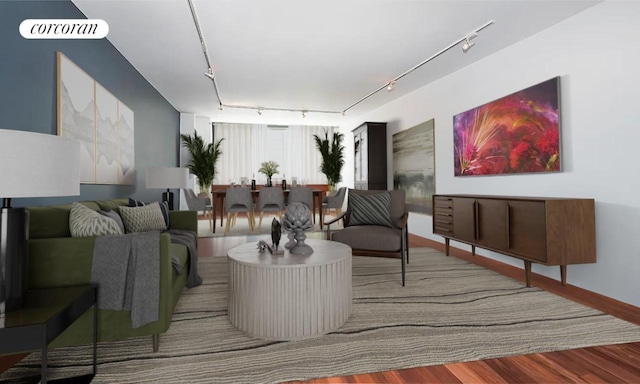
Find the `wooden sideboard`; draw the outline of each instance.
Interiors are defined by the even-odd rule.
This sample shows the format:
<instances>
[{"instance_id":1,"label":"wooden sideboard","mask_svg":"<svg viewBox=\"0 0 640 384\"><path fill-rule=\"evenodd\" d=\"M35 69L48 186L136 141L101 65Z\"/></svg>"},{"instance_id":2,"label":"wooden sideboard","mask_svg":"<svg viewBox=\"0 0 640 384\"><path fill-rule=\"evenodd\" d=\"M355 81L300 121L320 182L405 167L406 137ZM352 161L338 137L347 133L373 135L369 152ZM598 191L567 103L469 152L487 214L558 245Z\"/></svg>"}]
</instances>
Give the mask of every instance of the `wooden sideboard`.
<instances>
[{"instance_id":1,"label":"wooden sideboard","mask_svg":"<svg viewBox=\"0 0 640 384\"><path fill-rule=\"evenodd\" d=\"M524 260L526 285L531 287L531 263L560 266L561 284L566 285L566 265L571 264L596 263L596 256L594 199L588 199L464 195L433 195L433 233L444 237L448 257L450 239L470 244L474 256L476 246Z\"/></svg>"}]
</instances>

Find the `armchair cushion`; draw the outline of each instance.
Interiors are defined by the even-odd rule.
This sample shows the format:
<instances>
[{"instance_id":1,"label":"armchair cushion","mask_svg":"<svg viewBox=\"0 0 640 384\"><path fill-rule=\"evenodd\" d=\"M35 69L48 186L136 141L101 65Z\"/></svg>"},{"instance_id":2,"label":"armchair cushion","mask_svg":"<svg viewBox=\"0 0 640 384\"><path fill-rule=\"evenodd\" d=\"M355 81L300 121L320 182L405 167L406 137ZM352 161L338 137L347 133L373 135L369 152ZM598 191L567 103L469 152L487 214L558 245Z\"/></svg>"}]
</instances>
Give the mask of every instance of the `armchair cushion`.
<instances>
[{"instance_id":1,"label":"armchair cushion","mask_svg":"<svg viewBox=\"0 0 640 384\"><path fill-rule=\"evenodd\" d=\"M348 226L371 225L376 225L388 227L394 227L390 217L390 211L391 195L389 192L371 194L365 195L349 194L349 210L350 214Z\"/></svg>"},{"instance_id":2,"label":"armchair cushion","mask_svg":"<svg viewBox=\"0 0 640 384\"><path fill-rule=\"evenodd\" d=\"M348 245L355 250L389 252L398 252L402 247L401 243L402 239L402 229L379 226L351 226L335 232L331 233L331 240L340 242Z\"/></svg>"}]
</instances>

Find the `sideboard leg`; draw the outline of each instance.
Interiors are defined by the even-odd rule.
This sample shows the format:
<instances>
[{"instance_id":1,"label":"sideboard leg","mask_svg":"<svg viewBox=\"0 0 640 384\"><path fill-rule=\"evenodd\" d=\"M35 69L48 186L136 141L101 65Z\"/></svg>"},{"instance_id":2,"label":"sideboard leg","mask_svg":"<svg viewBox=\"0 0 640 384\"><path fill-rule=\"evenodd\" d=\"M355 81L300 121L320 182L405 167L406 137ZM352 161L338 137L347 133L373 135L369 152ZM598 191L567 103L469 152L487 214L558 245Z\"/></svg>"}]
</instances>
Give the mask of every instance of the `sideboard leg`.
<instances>
[{"instance_id":1,"label":"sideboard leg","mask_svg":"<svg viewBox=\"0 0 640 384\"><path fill-rule=\"evenodd\" d=\"M445 238L445 252L446 256L449 256L450 254L450 240L449 238Z\"/></svg>"},{"instance_id":2,"label":"sideboard leg","mask_svg":"<svg viewBox=\"0 0 640 384\"><path fill-rule=\"evenodd\" d=\"M530 261L525 260L524 262L525 264L525 275L526 285L527 287L531 287L531 272L532 262Z\"/></svg>"},{"instance_id":3,"label":"sideboard leg","mask_svg":"<svg viewBox=\"0 0 640 384\"><path fill-rule=\"evenodd\" d=\"M566 284L566 270L567 266L565 265L560 265L560 267L561 283L564 287Z\"/></svg>"},{"instance_id":4,"label":"sideboard leg","mask_svg":"<svg viewBox=\"0 0 640 384\"><path fill-rule=\"evenodd\" d=\"M476 254L476 246L474 245L471 246L472 252L472 256L475 256Z\"/></svg>"}]
</instances>

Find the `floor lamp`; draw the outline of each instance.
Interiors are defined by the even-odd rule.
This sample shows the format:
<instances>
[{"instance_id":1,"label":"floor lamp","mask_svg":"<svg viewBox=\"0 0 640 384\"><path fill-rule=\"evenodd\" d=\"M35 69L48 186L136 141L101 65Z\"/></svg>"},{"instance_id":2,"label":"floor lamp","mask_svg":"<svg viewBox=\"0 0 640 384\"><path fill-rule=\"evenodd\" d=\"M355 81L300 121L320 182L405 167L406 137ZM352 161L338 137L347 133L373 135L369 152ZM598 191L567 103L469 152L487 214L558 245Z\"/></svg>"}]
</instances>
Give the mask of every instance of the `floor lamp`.
<instances>
[{"instance_id":1,"label":"floor lamp","mask_svg":"<svg viewBox=\"0 0 640 384\"><path fill-rule=\"evenodd\" d=\"M173 193L169 189L177 189L188 188L189 184L189 171L187 168L171 167L148 167L146 170L146 189L167 189L162 195L162 201L167 202L169 210L173 210Z\"/></svg>"},{"instance_id":2,"label":"floor lamp","mask_svg":"<svg viewBox=\"0 0 640 384\"><path fill-rule=\"evenodd\" d=\"M0 196L3 200L0 215L0 314L20 308L24 305L28 286L28 238L29 214L25 208L15 208L11 206L11 198L65 196L80 195L80 146L79 142L54 135L12 130L0 129Z\"/></svg>"}]
</instances>

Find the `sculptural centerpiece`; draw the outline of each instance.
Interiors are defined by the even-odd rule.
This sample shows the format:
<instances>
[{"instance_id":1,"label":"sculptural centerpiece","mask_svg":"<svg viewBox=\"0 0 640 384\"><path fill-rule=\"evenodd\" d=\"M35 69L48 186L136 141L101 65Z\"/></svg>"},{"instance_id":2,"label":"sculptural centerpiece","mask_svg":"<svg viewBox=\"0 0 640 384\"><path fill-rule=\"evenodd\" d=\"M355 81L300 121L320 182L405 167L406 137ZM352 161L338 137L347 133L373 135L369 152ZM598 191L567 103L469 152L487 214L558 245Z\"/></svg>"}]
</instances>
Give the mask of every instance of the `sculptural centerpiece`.
<instances>
[{"instance_id":1,"label":"sculptural centerpiece","mask_svg":"<svg viewBox=\"0 0 640 384\"><path fill-rule=\"evenodd\" d=\"M313 253L313 249L308 245L304 243L306 236L303 232L310 229L313 227L313 222L310 209L304 203L292 203L287 208L283 217L283 225L288 231L292 232L295 240L295 244L289 248L290 254L305 255L309 255ZM290 244L288 242L285 247Z\"/></svg>"}]
</instances>

